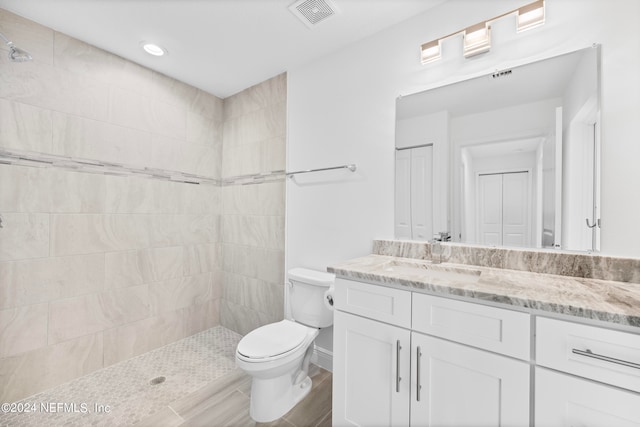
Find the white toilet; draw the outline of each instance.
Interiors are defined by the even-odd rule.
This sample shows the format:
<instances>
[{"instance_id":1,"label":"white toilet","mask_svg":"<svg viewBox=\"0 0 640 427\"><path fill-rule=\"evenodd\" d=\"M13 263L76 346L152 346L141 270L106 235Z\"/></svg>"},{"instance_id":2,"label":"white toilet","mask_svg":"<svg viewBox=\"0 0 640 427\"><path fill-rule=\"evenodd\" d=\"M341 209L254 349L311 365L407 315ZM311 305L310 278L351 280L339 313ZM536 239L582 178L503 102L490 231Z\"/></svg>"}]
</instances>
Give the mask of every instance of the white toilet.
<instances>
[{"instance_id":1,"label":"white toilet","mask_svg":"<svg viewBox=\"0 0 640 427\"><path fill-rule=\"evenodd\" d=\"M289 305L293 319L287 319L260 327L252 331L242 338L236 350L236 365L253 377L251 393L250 414L256 422L269 422L279 418L285 414L307 395L311 388L311 380L308 375L309 360L313 351L313 343L321 328L331 326L333 322L333 313L324 304L325 293L334 282L335 278L333 274L300 268L295 268L288 271L289 287Z\"/></svg>"}]
</instances>

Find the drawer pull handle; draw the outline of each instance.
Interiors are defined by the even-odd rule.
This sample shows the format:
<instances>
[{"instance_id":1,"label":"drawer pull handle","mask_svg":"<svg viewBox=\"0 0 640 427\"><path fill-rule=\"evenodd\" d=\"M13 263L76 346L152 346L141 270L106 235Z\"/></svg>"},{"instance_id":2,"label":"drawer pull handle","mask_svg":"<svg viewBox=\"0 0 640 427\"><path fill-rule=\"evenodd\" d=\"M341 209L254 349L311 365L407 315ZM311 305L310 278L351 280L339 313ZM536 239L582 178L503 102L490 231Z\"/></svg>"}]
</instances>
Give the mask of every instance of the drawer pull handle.
<instances>
[{"instance_id":1,"label":"drawer pull handle","mask_svg":"<svg viewBox=\"0 0 640 427\"><path fill-rule=\"evenodd\" d=\"M400 351L402 348L400 344L400 340L397 340L396 343L396 393L400 392L400 383L401 379L400 374Z\"/></svg>"},{"instance_id":2,"label":"drawer pull handle","mask_svg":"<svg viewBox=\"0 0 640 427\"><path fill-rule=\"evenodd\" d=\"M420 400L420 395L422 386L421 386L420 382L421 374L420 375L421 367L421 358L422 354L421 349L418 345L416 353L416 376L417 380L416 391L416 396L418 403Z\"/></svg>"},{"instance_id":3,"label":"drawer pull handle","mask_svg":"<svg viewBox=\"0 0 640 427\"><path fill-rule=\"evenodd\" d=\"M640 369L640 364L635 363L602 355L594 353L588 349L586 350L572 349L572 353L579 355L609 362L633 368Z\"/></svg>"}]
</instances>

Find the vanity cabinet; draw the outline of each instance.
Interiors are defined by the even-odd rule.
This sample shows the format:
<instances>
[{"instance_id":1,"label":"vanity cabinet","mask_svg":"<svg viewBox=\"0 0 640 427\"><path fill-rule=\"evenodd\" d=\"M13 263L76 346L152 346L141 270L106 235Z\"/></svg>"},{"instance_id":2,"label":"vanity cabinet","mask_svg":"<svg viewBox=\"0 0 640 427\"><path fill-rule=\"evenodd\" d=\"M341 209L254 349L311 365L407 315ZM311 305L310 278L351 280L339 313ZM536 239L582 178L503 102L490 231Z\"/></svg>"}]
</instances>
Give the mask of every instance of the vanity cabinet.
<instances>
[{"instance_id":1,"label":"vanity cabinet","mask_svg":"<svg viewBox=\"0 0 640 427\"><path fill-rule=\"evenodd\" d=\"M542 317L537 317L536 323L535 414L535 424L540 427L553 426L640 426L640 335Z\"/></svg>"},{"instance_id":2,"label":"vanity cabinet","mask_svg":"<svg viewBox=\"0 0 640 427\"><path fill-rule=\"evenodd\" d=\"M512 353L529 355L529 340L520 338L520 333L529 334L529 315L511 311L337 278L335 287L333 425L446 426L480 425L505 426L526 426L530 424L529 408L530 368L528 363L485 350L508 347ZM447 330L453 322L467 332L461 335ZM524 331L513 325L513 313L523 327Z\"/></svg>"},{"instance_id":3,"label":"vanity cabinet","mask_svg":"<svg viewBox=\"0 0 640 427\"><path fill-rule=\"evenodd\" d=\"M339 311L335 311L334 318L333 410L333 426L392 426L405 427L409 425L410 397L409 381L410 375L410 331L406 329Z\"/></svg>"},{"instance_id":4,"label":"vanity cabinet","mask_svg":"<svg viewBox=\"0 0 640 427\"><path fill-rule=\"evenodd\" d=\"M528 426L530 422L529 418L529 388L530 368L526 363L463 345L414 332L411 337L412 343L412 368L411 426Z\"/></svg>"}]
</instances>

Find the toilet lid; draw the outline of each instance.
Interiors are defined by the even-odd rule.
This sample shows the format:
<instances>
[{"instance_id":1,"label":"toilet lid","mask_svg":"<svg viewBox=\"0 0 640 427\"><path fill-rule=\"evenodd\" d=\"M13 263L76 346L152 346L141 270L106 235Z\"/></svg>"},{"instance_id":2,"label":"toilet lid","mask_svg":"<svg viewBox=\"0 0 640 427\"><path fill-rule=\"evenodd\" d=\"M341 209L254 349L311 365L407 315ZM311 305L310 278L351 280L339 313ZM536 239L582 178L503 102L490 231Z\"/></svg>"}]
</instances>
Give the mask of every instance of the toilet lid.
<instances>
[{"instance_id":1,"label":"toilet lid","mask_svg":"<svg viewBox=\"0 0 640 427\"><path fill-rule=\"evenodd\" d=\"M287 352L297 347L303 343L308 333L308 327L288 320L284 320L279 322L270 324L257 328L242 338L238 345L237 351L245 357L258 359L276 356Z\"/></svg>"}]
</instances>

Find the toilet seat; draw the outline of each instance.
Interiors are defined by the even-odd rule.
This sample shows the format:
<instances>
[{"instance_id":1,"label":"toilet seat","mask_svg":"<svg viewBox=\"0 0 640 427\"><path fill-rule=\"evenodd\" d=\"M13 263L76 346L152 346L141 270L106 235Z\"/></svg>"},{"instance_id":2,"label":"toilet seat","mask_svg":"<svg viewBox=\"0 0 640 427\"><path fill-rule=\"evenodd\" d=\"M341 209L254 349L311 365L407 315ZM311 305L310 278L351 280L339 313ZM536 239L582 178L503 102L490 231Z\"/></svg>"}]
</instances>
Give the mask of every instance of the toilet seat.
<instances>
[{"instance_id":1,"label":"toilet seat","mask_svg":"<svg viewBox=\"0 0 640 427\"><path fill-rule=\"evenodd\" d=\"M237 354L247 361L263 362L280 358L294 352L299 348L306 345L311 332L316 332L311 328L286 319L278 322L262 326L252 331L240 340L237 349ZM315 333L311 336L315 337Z\"/></svg>"}]
</instances>

